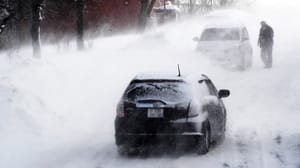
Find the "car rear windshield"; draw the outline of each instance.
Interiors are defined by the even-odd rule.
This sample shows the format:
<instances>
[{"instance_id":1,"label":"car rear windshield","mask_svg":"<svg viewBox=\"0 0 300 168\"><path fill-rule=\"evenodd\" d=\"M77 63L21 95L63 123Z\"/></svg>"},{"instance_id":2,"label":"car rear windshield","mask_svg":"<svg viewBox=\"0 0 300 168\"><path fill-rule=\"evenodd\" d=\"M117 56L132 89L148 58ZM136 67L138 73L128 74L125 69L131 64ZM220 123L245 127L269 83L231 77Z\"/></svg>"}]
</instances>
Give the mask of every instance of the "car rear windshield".
<instances>
[{"instance_id":1,"label":"car rear windshield","mask_svg":"<svg viewBox=\"0 0 300 168\"><path fill-rule=\"evenodd\" d=\"M130 84L126 91L124 95L124 98L130 101L134 101L135 102L143 100L158 100L162 101L166 103L173 103L186 101L190 99L190 88L188 84L182 81L145 81L143 82L134 82Z\"/></svg>"},{"instance_id":2,"label":"car rear windshield","mask_svg":"<svg viewBox=\"0 0 300 168\"><path fill-rule=\"evenodd\" d=\"M239 30L238 28L208 28L210 29L205 29L201 36L201 41L219 41L234 40L238 40L240 39Z\"/></svg>"}]
</instances>

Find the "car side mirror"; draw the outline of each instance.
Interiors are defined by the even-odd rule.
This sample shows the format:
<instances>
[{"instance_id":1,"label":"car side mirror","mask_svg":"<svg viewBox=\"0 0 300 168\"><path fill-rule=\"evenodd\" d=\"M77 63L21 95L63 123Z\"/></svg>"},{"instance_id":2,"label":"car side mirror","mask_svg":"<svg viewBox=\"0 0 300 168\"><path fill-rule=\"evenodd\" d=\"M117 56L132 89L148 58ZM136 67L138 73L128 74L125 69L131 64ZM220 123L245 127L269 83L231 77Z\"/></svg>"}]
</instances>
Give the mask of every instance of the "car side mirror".
<instances>
[{"instance_id":1,"label":"car side mirror","mask_svg":"<svg viewBox=\"0 0 300 168\"><path fill-rule=\"evenodd\" d=\"M200 41L200 38L199 37L195 37L194 36L193 41L198 42Z\"/></svg>"},{"instance_id":2,"label":"car side mirror","mask_svg":"<svg viewBox=\"0 0 300 168\"><path fill-rule=\"evenodd\" d=\"M220 91L219 89L218 96L220 98L224 98L229 96L230 95L230 91L226 89L221 89Z\"/></svg>"},{"instance_id":3,"label":"car side mirror","mask_svg":"<svg viewBox=\"0 0 300 168\"><path fill-rule=\"evenodd\" d=\"M201 84L207 79L201 79L197 81L199 82L197 83Z\"/></svg>"}]
</instances>

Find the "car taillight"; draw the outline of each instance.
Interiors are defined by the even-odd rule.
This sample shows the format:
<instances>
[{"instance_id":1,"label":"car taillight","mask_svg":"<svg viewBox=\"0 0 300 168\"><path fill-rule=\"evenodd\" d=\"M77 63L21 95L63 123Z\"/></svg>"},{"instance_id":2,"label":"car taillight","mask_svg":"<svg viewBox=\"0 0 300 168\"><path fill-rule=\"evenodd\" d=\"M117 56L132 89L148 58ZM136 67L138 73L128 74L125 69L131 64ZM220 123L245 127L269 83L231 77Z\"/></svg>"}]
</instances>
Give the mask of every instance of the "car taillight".
<instances>
[{"instance_id":1,"label":"car taillight","mask_svg":"<svg viewBox=\"0 0 300 168\"><path fill-rule=\"evenodd\" d=\"M124 106L123 102L120 102L117 107L117 116L120 117L124 117L125 115L124 110Z\"/></svg>"},{"instance_id":2,"label":"car taillight","mask_svg":"<svg viewBox=\"0 0 300 168\"><path fill-rule=\"evenodd\" d=\"M193 101L189 104L188 118L189 117L195 117L199 115L199 108L200 106L197 102Z\"/></svg>"}]
</instances>

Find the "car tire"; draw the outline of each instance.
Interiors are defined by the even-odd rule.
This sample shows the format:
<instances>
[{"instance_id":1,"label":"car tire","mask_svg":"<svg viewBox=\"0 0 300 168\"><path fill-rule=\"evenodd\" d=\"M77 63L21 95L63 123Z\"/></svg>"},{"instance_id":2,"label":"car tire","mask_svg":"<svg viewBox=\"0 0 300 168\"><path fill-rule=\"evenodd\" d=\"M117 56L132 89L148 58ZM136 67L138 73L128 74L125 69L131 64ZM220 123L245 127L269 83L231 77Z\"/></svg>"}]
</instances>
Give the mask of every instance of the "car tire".
<instances>
[{"instance_id":1,"label":"car tire","mask_svg":"<svg viewBox=\"0 0 300 168\"><path fill-rule=\"evenodd\" d=\"M248 68L252 67L253 61L252 57L253 53L252 49L248 54L247 56L248 56L247 66Z\"/></svg>"},{"instance_id":2,"label":"car tire","mask_svg":"<svg viewBox=\"0 0 300 168\"><path fill-rule=\"evenodd\" d=\"M253 61L251 57L250 56L247 67L249 68L252 67L253 63Z\"/></svg>"},{"instance_id":3,"label":"car tire","mask_svg":"<svg viewBox=\"0 0 300 168\"><path fill-rule=\"evenodd\" d=\"M120 145L122 146L118 146L118 153L119 155L124 157L124 156L128 157L137 155L139 154L139 150L137 148L125 145Z\"/></svg>"},{"instance_id":4,"label":"car tire","mask_svg":"<svg viewBox=\"0 0 300 168\"><path fill-rule=\"evenodd\" d=\"M118 149L118 154L121 156L126 156L128 154L129 148L128 147L124 145L121 145L117 147Z\"/></svg>"},{"instance_id":5,"label":"car tire","mask_svg":"<svg viewBox=\"0 0 300 168\"><path fill-rule=\"evenodd\" d=\"M210 129L208 124L205 124L202 129L203 136L198 137L197 142L197 152L200 156L201 155L205 154L209 152L210 144Z\"/></svg>"}]
</instances>

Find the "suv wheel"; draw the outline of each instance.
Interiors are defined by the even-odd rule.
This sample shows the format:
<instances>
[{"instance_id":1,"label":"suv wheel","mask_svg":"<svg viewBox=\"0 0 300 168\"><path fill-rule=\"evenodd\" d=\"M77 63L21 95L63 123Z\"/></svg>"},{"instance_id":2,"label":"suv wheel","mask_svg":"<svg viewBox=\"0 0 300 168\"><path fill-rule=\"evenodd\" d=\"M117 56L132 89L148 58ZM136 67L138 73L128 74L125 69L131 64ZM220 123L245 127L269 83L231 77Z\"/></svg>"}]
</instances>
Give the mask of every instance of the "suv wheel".
<instances>
[{"instance_id":1,"label":"suv wheel","mask_svg":"<svg viewBox=\"0 0 300 168\"><path fill-rule=\"evenodd\" d=\"M253 63L252 56L253 51L252 50L247 54L249 54L248 56L248 60L247 63L248 61L247 66L248 68L252 66Z\"/></svg>"},{"instance_id":2,"label":"suv wheel","mask_svg":"<svg viewBox=\"0 0 300 168\"><path fill-rule=\"evenodd\" d=\"M238 67L239 69L243 71L244 70L246 70L247 66L247 62L244 54L240 59L240 61Z\"/></svg>"}]
</instances>

